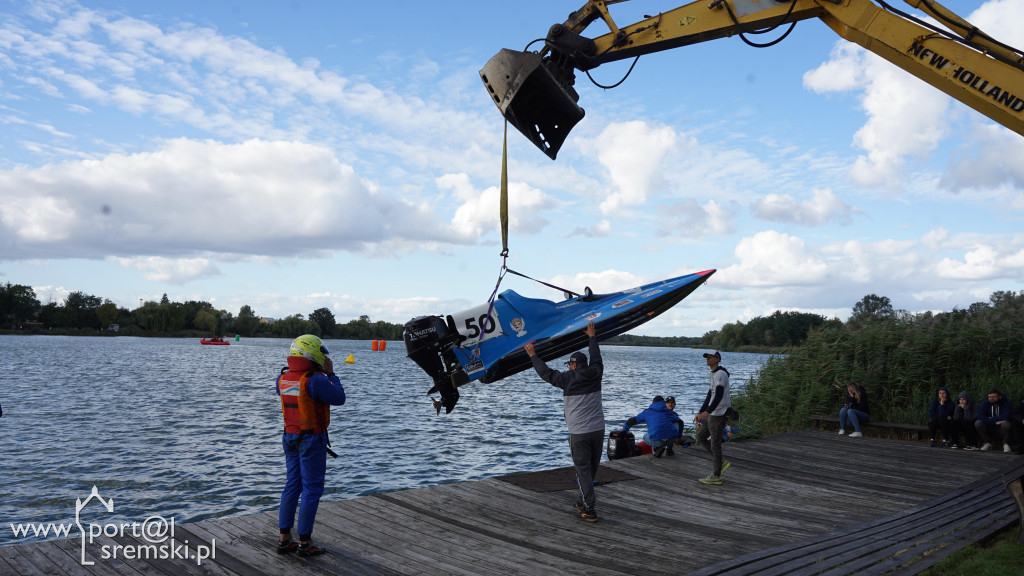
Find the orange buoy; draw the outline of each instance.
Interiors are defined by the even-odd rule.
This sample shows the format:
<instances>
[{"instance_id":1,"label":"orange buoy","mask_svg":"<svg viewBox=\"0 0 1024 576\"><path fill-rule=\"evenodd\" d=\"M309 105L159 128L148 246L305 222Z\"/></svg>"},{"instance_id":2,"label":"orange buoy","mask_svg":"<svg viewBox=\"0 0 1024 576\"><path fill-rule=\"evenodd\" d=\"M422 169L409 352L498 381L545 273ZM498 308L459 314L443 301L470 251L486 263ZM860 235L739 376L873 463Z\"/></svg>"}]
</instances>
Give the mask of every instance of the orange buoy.
<instances>
[{"instance_id":1,"label":"orange buoy","mask_svg":"<svg viewBox=\"0 0 1024 576\"><path fill-rule=\"evenodd\" d=\"M386 340L381 340L379 344L379 350L381 351L385 351L386 347Z\"/></svg>"},{"instance_id":2,"label":"orange buoy","mask_svg":"<svg viewBox=\"0 0 1024 576\"><path fill-rule=\"evenodd\" d=\"M379 343L378 340L372 340L371 343L371 350L374 351L378 351L379 347Z\"/></svg>"}]
</instances>

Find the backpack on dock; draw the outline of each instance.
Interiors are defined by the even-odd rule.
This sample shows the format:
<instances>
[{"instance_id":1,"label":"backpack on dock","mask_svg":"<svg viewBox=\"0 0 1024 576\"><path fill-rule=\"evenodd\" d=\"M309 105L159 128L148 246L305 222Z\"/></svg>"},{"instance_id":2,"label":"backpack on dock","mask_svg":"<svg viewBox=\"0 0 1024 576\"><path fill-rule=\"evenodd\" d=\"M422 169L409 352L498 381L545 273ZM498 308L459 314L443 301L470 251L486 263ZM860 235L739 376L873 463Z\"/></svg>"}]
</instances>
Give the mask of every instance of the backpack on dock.
<instances>
[{"instance_id":1,"label":"backpack on dock","mask_svg":"<svg viewBox=\"0 0 1024 576\"><path fill-rule=\"evenodd\" d=\"M636 445L634 433L630 432L624 432L620 430L610 432L607 442L607 455L609 460L625 458L631 457L639 454L639 450Z\"/></svg>"}]
</instances>

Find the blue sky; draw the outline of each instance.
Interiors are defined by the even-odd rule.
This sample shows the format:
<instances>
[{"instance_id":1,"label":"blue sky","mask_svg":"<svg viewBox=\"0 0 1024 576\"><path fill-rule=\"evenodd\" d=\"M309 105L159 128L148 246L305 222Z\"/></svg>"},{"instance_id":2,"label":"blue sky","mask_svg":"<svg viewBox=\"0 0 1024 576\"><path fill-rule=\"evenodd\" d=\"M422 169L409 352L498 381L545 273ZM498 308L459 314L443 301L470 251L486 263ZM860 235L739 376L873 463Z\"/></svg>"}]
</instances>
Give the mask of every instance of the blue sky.
<instances>
[{"instance_id":1,"label":"blue sky","mask_svg":"<svg viewBox=\"0 0 1024 576\"><path fill-rule=\"evenodd\" d=\"M79 289L134 309L142 299L205 300L233 313L247 303L261 316L281 317L327 306L341 323L360 315L400 323L414 316L455 312L487 301L501 267L497 204L503 123L477 72L500 48L522 49L581 5L573 2L271 2L214 0L169 2L0 0L0 281L31 285L44 303ZM811 312L844 319L864 294L879 294L910 312L966 307L998 290L1020 290L1024 276L1024 139L841 38L817 21L806 21L774 48L754 49L734 37L642 57L622 87L603 91L580 74L576 85L586 112L553 163L513 129L509 134L510 268L576 291L608 292L709 268L720 270L705 287L636 333L691 336L778 310ZM950 2L950 7L1005 43L1024 47L1024 1ZM620 26L678 4L636 0L610 7ZM560 293L509 275L501 288L557 300ZM620 80L629 65L618 61L591 72L604 85Z\"/></svg>"}]
</instances>

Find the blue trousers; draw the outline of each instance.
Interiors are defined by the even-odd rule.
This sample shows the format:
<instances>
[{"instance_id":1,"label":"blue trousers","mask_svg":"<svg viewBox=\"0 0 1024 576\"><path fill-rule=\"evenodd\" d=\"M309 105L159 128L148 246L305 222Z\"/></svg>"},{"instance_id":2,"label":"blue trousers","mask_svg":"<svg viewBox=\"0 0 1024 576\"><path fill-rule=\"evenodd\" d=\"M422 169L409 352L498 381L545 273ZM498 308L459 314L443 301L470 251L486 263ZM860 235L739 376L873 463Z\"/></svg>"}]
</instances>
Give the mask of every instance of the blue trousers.
<instances>
[{"instance_id":1,"label":"blue trousers","mask_svg":"<svg viewBox=\"0 0 1024 576\"><path fill-rule=\"evenodd\" d=\"M287 474L285 486L282 492L279 513L279 527L282 533L289 533L295 521L296 508L298 511L298 520L297 533L300 541L306 541L310 539L319 502L324 491L326 467L326 437L322 434L304 434L299 442L300 435L284 433L282 438Z\"/></svg>"},{"instance_id":2,"label":"blue trousers","mask_svg":"<svg viewBox=\"0 0 1024 576\"><path fill-rule=\"evenodd\" d=\"M860 424L869 421L869 415L856 409L852 409L847 407L843 407L840 412L839 419L839 424L841 429L847 429L851 423L856 432L861 432Z\"/></svg>"},{"instance_id":3,"label":"blue trousers","mask_svg":"<svg viewBox=\"0 0 1024 576\"><path fill-rule=\"evenodd\" d=\"M678 438L671 438L651 440L649 433L645 432L643 439L646 443L652 447L652 449L657 449L663 447L669 447L673 446L675 442Z\"/></svg>"}]
</instances>

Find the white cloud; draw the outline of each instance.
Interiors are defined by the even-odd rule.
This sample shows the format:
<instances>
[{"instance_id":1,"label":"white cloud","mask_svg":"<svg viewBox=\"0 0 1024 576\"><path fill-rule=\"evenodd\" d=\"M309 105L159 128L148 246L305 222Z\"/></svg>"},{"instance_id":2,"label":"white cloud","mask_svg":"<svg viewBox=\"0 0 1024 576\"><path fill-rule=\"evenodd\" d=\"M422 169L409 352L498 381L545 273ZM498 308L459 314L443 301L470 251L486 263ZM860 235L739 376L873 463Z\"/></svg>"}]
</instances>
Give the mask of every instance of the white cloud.
<instances>
[{"instance_id":1,"label":"white cloud","mask_svg":"<svg viewBox=\"0 0 1024 576\"><path fill-rule=\"evenodd\" d=\"M578 227L568 236L579 236L591 238L597 238L606 237L611 231L611 224L609 220L605 219L589 227Z\"/></svg>"},{"instance_id":2,"label":"white cloud","mask_svg":"<svg viewBox=\"0 0 1024 576\"><path fill-rule=\"evenodd\" d=\"M123 267L145 271L142 277L152 281L173 284L182 284L198 279L220 276L221 272L213 262L206 258L192 258L170 259L162 257L134 257L130 258L115 258Z\"/></svg>"},{"instance_id":3,"label":"white cloud","mask_svg":"<svg viewBox=\"0 0 1024 576\"><path fill-rule=\"evenodd\" d=\"M810 226L820 226L830 222L842 224L848 224L853 214L861 212L858 209L847 204L830 190L824 189L816 189L812 191L812 197L802 203L788 194L768 194L754 202L751 209L758 218L775 222L799 224Z\"/></svg>"},{"instance_id":4,"label":"white cloud","mask_svg":"<svg viewBox=\"0 0 1024 576\"><path fill-rule=\"evenodd\" d=\"M1021 279L1024 275L1024 249L1016 249L1006 246L979 245L964 253L962 261L949 258L944 258L936 264L935 269L936 274L939 278L957 280L982 280L1000 278Z\"/></svg>"},{"instance_id":5,"label":"white cloud","mask_svg":"<svg viewBox=\"0 0 1024 576\"><path fill-rule=\"evenodd\" d=\"M582 294L587 286L596 294L616 292L635 287L654 281L646 277L623 271L610 269L598 272L580 273L572 275L557 275L544 280L551 284ZM550 299L558 300L558 297Z\"/></svg>"},{"instance_id":6,"label":"white cloud","mask_svg":"<svg viewBox=\"0 0 1024 576\"><path fill-rule=\"evenodd\" d=\"M439 189L452 191L455 198L463 203L455 210L451 223L453 229L463 237L477 238L490 233L498 233L500 238L500 214L499 210L500 192L499 187L490 187L480 192L474 188L467 173L443 175L435 180ZM508 182L508 210L509 230L529 234L537 233L549 222L542 215L554 206L554 202L541 191L521 182Z\"/></svg>"},{"instance_id":7,"label":"white cloud","mask_svg":"<svg viewBox=\"0 0 1024 576\"><path fill-rule=\"evenodd\" d=\"M937 122L937 118L949 119L951 99L934 88L885 60L842 39L834 47L829 60L816 69L804 74L804 85L817 93L856 90L860 92L860 103L867 116L867 122L854 134L854 144L866 152L856 160L850 175L864 185L898 188L905 168L905 158L910 155L924 156L935 148L940 140L948 134L949 121Z\"/></svg>"},{"instance_id":8,"label":"white cloud","mask_svg":"<svg viewBox=\"0 0 1024 576\"><path fill-rule=\"evenodd\" d=\"M674 129L667 127L652 127L642 120L609 124L592 143L581 143L583 150L596 151L599 162L607 171L613 188L600 203L601 213L606 215L621 207L644 203L661 180L660 165L663 158L675 146L677 138Z\"/></svg>"},{"instance_id":9,"label":"white cloud","mask_svg":"<svg viewBox=\"0 0 1024 576\"><path fill-rule=\"evenodd\" d=\"M740 240L735 249L735 255L740 263L728 267L717 274L719 280L735 286L804 286L824 283L828 280L829 266L825 259L821 256L801 238L784 233L768 230Z\"/></svg>"},{"instance_id":10,"label":"white cloud","mask_svg":"<svg viewBox=\"0 0 1024 576\"><path fill-rule=\"evenodd\" d=\"M694 198L688 198L665 207L659 211L660 229L660 235L677 236L687 238L697 238L733 233L736 228L732 215L725 207L714 200L710 200L702 206Z\"/></svg>"},{"instance_id":11,"label":"white cloud","mask_svg":"<svg viewBox=\"0 0 1024 576\"><path fill-rule=\"evenodd\" d=\"M338 162L330 150L310 144L253 140L238 144L176 139L154 152L109 156L97 161L71 162L0 172L0 237L7 237L17 250L0 255L4 259L24 259L37 256L101 258L108 255L183 257L213 253L283 256L315 255L328 250L366 251L378 244L395 241L438 242L464 242L423 207L387 196L359 178L351 167Z\"/></svg>"}]
</instances>

